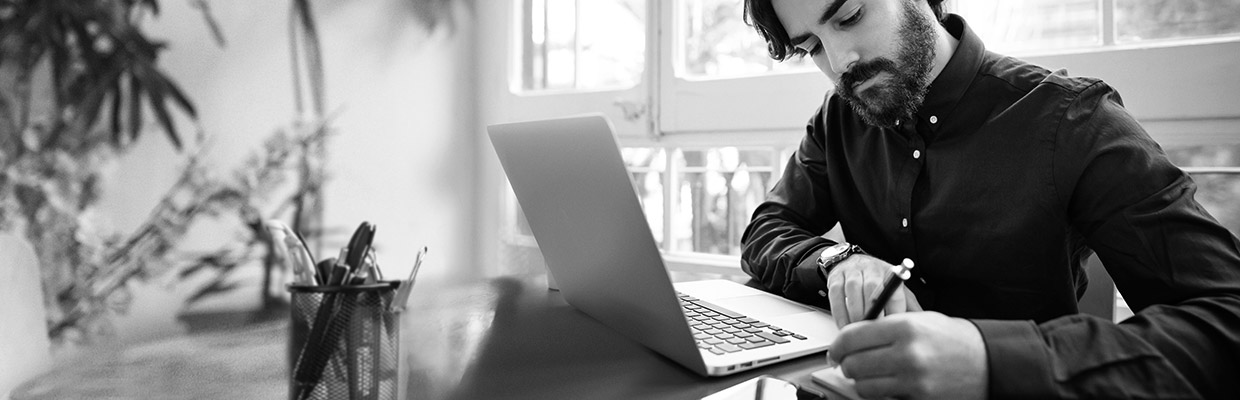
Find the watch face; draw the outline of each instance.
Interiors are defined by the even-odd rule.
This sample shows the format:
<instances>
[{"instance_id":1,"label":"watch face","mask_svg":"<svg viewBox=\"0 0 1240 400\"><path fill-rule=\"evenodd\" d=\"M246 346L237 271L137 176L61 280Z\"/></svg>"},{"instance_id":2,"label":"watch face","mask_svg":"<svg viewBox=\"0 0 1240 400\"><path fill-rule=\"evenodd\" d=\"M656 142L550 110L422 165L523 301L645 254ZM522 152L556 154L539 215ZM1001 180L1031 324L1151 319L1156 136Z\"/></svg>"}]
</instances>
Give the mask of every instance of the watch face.
<instances>
[{"instance_id":1,"label":"watch face","mask_svg":"<svg viewBox=\"0 0 1240 400\"><path fill-rule=\"evenodd\" d=\"M828 258L837 256L843 253L848 249L849 245L846 243L839 243L828 248L824 250L822 254L822 258Z\"/></svg>"}]
</instances>

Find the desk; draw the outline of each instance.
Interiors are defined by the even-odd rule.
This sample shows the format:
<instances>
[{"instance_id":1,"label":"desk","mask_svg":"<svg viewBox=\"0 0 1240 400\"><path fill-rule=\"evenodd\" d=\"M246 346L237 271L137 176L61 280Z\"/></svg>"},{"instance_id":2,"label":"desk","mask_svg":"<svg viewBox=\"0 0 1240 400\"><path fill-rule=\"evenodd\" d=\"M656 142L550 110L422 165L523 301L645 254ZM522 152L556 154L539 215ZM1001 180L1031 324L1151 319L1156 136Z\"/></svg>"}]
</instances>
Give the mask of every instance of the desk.
<instances>
[{"instance_id":1,"label":"desk","mask_svg":"<svg viewBox=\"0 0 1240 400\"><path fill-rule=\"evenodd\" d=\"M558 291L548 291L541 276L500 278L451 287L418 286L401 321L402 387L405 399L553 399L557 398L626 399L697 399L763 373L787 379L814 391L825 391L809 382L808 374L823 365L822 353L722 378L703 378L613 331L565 303ZM240 329L181 337L125 347L102 347L57 364L51 371L19 386L12 394L13 400L40 399L211 399L220 398L287 399L287 321L282 321Z\"/></svg>"}]
</instances>

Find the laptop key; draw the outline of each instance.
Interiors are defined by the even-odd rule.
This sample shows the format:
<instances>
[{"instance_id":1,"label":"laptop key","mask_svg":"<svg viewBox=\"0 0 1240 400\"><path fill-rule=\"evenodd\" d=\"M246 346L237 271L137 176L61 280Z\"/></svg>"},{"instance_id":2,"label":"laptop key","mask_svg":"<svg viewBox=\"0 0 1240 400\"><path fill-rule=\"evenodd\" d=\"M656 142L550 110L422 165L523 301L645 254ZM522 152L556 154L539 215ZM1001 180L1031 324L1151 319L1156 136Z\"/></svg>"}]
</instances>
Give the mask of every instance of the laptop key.
<instances>
[{"instance_id":1,"label":"laptop key","mask_svg":"<svg viewBox=\"0 0 1240 400\"><path fill-rule=\"evenodd\" d=\"M723 350L716 348L711 348L707 350L717 355L722 355L727 353Z\"/></svg>"},{"instance_id":2,"label":"laptop key","mask_svg":"<svg viewBox=\"0 0 1240 400\"><path fill-rule=\"evenodd\" d=\"M725 351L730 353L742 350L740 347L735 345L725 343L723 344L717 345L717 349L718 348Z\"/></svg>"},{"instance_id":3,"label":"laptop key","mask_svg":"<svg viewBox=\"0 0 1240 400\"><path fill-rule=\"evenodd\" d=\"M700 306L704 307L720 314L726 315L733 318L745 318L745 316L741 314L728 310L720 306L710 303L706 301L698 300L696 303Z\"/></svg>"},{"instance_id":4,"label":"laptop key","mask_svg":"<svg viewBox=\"0 0 1240 400\"><path fill-rule=\"evenodd\" d=\"M790 341L787 338L777 335L766 332L760 332L755 335L771 341L775 343L785 343Z\"/></svg>"},{"instance_id":5,"label":"laptop key","mask_svg":"<svg viewBox=\"0 0 1240 400\"><path fill-rule=\"evenodd\" d=\"M773 342L764 341L756 343L750 342L737 345L744 349L751 349L763 347L770 346L774 344Z\"/></svg>"}]
</instances>

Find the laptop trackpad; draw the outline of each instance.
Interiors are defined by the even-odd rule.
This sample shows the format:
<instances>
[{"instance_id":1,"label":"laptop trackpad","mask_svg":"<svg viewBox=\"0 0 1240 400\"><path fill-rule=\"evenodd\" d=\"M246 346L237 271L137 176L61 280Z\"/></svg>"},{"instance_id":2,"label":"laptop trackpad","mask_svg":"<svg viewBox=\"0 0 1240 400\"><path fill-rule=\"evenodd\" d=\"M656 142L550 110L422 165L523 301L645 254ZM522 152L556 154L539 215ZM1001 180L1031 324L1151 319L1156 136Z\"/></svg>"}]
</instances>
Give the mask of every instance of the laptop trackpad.
<instances>
[{"instance_id":1,"label":"laptop trackpad","mask_svg":"<svg viewBox=\"0 0 1240 400\"><path fill-rule=\"evenodd\" d=\"M721 306L733 311L753 317L775 317L785 315L816 311L813 309L798 305L792 302L765 295L752 295L750 296L733 297L722 299L714 299L710 302Z\"/></svg>"}]
</instances>

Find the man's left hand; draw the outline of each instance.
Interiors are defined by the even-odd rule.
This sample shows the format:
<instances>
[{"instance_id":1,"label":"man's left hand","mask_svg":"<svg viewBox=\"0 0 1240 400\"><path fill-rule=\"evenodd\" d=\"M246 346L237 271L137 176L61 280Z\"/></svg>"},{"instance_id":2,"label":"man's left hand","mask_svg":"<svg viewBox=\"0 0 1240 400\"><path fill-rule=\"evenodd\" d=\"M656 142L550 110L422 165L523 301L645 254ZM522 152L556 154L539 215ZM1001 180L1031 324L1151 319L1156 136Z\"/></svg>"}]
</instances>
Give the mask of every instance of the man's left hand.
<instances>
[{"instance_id":1,"label":"man's left hand","mask_svg":"<svg viewBox=\"0 0 1240 400\"><path fill-rule=\"evenodd\" d=\"M937 312L913 312L891 315L872 321L856 322L845 327L832 345L827 357L840 365L845 376L855 380L857 393L867 398L953 399L983 399L987 397L988 377L986 350L980 331L966 319L952 318Z\"/></svg>"}]
</instances>

